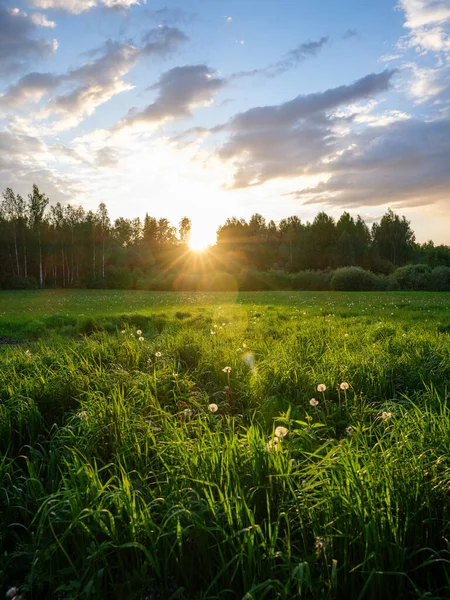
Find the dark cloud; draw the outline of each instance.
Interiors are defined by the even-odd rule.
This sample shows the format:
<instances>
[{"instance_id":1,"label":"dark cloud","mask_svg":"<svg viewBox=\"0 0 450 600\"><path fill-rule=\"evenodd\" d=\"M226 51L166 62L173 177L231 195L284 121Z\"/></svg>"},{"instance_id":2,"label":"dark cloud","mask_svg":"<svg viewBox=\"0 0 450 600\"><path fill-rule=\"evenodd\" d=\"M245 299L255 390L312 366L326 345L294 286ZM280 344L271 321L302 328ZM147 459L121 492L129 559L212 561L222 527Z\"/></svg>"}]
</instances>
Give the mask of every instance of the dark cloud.
<instances>
[{"instance_id":1,"label":"dark cloud","mask_svg":"<svg viewBox=\"0 0 450 600\"><path fill-rule=\"evenodd\" d=\"M346 142L350 147L337 157L329 166L331 178L315 187L297 191L293 195L304 200L308 204L325 202L343 207L389 204L393 206L402 207L420 206L445 200L449 203L450 177L449 161L450 153L450 120L426 122L411 119L397 122L385 127L374 127L368 128L358 135L348 136Z\"/></svg>"},{"instance_id":2,"label":"dark cloud","mask_svg":"<svg viewBox=\"0 0 450 600\"><path fill-rule=\"evenodd\" d=\"M231 79L236 79L246 77L258 76L275 77L280 75L289 70L294 68L307 59L315 56L329 41L329 37L323 37L316 41L311 41L303 43L287 53L282 59L263 68L237 72L231 76Z\"/></svg>"},{"instance_id":3,"label":"dark cloud","mask_svg":"<svg viewBox=\"0 0 450 600\"><path fill-rule=\"evenodd\" d=\"M159 123L176 118L191 116L193 108L210 103L216 94L226 84L225 80L215 76L214 71L205 65L191 65L182 67L176 67L162 74L158 82L149 89L158 90L158 95L155 101L142 111L133 108L124 120L118 124L117 129L143 122L150 123Z\"/></svg>"},{"instance_id":4,"label":"dark cloud","mask_svg":"<svg viewBox=\"0 0 450 600\"><path fill-rule=\"evenodd\" d=\"M40 27L36 23L36 19L24 12L16 8L9 8L0 5L0 75L6 75L25 68L29 62L45 58L53 54L57 48L57 44L56 40L49 40L35 36Z\"/></svg>"},{"instance_id":5,"label":"dark cloud","mask_svg":"<svg viewBox=\"0 0 450 600\"><path fill-rule=\"evenodd\" d=\"M174 52L183 43L188 41L189 39L181 30L175 27L162 26L155 29L151 30L144 36L140 50L143 56L155 56L164 57Z\"/></svg>"},{"instance_id":6,"label":"dark cloud","mask_svg":"<svg viewBox=\"0 0 450 600\"><path fill-rule=\"evenodd\" d=\"M332 114L338 107L373 97L389 88L394 71L385 71L381 73L369 75L349 85L329 89L323 92L300 96L278 105L253 108L232 118L221 130L230 132L230 136L219 151L219 155L223 160L232 161L235 168L233 188L257 185L274 178L296 176L324 170L323 161L335 152L340 140L340 135L337 127L347 121Z\"/></svg>"}]
</instances>

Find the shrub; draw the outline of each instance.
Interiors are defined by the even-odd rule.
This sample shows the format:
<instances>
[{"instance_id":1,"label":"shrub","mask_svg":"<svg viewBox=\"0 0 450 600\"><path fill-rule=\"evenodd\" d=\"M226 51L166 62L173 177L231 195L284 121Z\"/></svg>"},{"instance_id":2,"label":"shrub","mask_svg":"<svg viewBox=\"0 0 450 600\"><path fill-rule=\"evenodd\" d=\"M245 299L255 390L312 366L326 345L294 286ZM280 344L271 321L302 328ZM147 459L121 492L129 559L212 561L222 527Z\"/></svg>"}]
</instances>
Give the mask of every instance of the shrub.
<instances>
[{"instance_id":1,"label":"shrub","mask_svg":"<svg viewBox=\"0 0 450 600\"><path fill-rule=\"evenodd\" d=\"M292 283L292 289L302 291L326 291L331 290L331 284L332 272L322 271L306 270L304 271L300 271L291 275Z\"/></svg>"},{"instance_id":2,"label":"shrub","mask_svg":"<svg viewBox=\"0 0 450 600\"><path fill-rule=\"evenodd\" d=\"M438 291L450 291L450 267L444 266L437 266L432 270L431 275L431 286L433 290Z\"/></svg>"},{"instance_id":3,"label":"shrub","mask_svg":"<svg viewBox=\"0 0 450 600\"><path fill-rule=\"evenodd\" d=\"M359 267L343 267L335 271L331 280L332 289L338 291L370 291L377 288L378 279L371 271L367 271Z\"/></svg>"},{"instance_id":4,"label":"shrub","mask_svg":"<svg viewBox=\"0 0 450 600\"><path fill-rule=\"evenodd\" d=\"M405 291L418 290L416 291L430 290L432 285L431 270L428 265L420 264L413 265L412 264L397 268L391 276L392 281L398 284L399 289Z\"/></svg>"}]
</instances>

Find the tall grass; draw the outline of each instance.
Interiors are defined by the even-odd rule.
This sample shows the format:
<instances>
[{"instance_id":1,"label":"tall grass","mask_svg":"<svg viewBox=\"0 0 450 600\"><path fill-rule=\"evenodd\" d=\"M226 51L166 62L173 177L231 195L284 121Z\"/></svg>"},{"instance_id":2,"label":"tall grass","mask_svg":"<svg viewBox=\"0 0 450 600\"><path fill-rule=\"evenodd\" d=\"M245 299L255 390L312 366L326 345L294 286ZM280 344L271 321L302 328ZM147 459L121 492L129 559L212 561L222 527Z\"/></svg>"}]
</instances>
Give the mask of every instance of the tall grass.
<instances>
[{"instance_id":1,"label":"tall grass","mask_svg":"<svg viewBox=\"0 0 450 600\"><path fill-rule=\"evenodd\" d=\"M0 352L0 594L15 585L24 598L210 599L315 598L358 599L450 597L449 511L450 455L450 415L449 411L450 353L446 297L435 294L418 299L415 295L377 296L368 294L281 296L249 295L243 304L228 304L229 297L189 303L133 312L118 303L114 312L92 317L90 329L80 336L78 317L73 324L49 322L44 311L38 319L47 325L41 338L14 346L5 345ZM32 313L20 326L22 334L35 317Z\"/></svg>"}]
</instances>

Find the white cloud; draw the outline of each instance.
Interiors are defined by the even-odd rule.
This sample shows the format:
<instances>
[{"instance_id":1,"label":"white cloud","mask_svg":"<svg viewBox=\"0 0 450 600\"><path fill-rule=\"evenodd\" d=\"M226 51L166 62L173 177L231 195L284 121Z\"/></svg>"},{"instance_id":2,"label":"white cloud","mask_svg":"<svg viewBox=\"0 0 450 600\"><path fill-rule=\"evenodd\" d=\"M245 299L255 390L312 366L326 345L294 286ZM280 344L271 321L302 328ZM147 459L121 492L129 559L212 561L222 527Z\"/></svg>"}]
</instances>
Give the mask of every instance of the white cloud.
<instances>
[{"instance_id":1,"label":"white cloud","mask_svg":"<svg viewBox=\"0 0 450 600\"><path fill-rule=\"evenodd\" d=\"M98 6L102 6L106 8L127 9L134 5L145 4L147 0L63 0L30 0L31 5L41 9L56 9L75 14L79 14Z\"/></svg>"},{"instance_id":2,"label":"white cloud","mask_svg":"<svg viewBox=\"0 0 450 600\"><path fill-rule=\"evenodd\" d=\"M31 12L30 17L33 23L37 26L52 28L56 27L56 22L48 20L46 16L40 13L32 13Z\"/></svg>"}]
</instances>

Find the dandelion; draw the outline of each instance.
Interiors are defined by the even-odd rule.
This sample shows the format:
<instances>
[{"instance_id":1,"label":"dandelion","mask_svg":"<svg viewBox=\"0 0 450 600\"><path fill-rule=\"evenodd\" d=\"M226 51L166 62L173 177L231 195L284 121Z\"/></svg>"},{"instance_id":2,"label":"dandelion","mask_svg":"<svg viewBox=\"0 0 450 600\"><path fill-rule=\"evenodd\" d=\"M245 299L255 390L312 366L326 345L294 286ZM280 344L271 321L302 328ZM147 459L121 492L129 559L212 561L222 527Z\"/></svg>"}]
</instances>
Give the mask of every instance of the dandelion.
<instances>
[{"instance_id":1,"label":"dandelion","mask_svg":"<svg viewBox=\"0 0 450 600\"><path fill-rule=\"evenodd\" d=\"M210 330L210 334L213 335L217 334L216 333L214 330Z\"/></svg>"},{"instance_id":2,"label":"dandelion","mask_svg":"<svg viewBox=\"0 0 450 600\"><path fill-rule=\"evenodd\" d=\"M229 387L228 385L224 387L224 391L227 395L230 391L230 385Z\"/></svg>"},{"instance_id":3,"label":"dandelion","mask_svg":"<svg viewBox=\"0 0 450 600\"><path fill-rule=\"evenodd\" d=\"M31 355L31 353L29 349L28 348L25 352L26 355L29 356Z\"/></svg>"},{"instance_id":4,"label":"dandelion","mask_svg":"<svg viewBox=\"0 0 450 600\"><path fill-rule=\"evenodd\" d=\"M346 382L342 382L339 387L340 387L341 390L345 390L344 391L349 389L349 384Z\"/></svg>"},{"instance_id":5,"label":"dandelion","mask_svg":"<svg viewBox=\"0 0 450 600\"><path fill-rule=\"evenodd\" d=\"M140 336L142 337L139 337L139 341L142 342L144 341L144 337Z\"/></svg>"},{"instance_id":6,"label":"dandelion","mask_svg":"<svg viewBox=\"0 0 450 600\"><path fill-rule=\"evenodd\" d=\"M319 405L319 401L317 399L313 398L309 401L309 402L311 406L315 407Z\"/></svg>"},{"instance_id":7,"label":"dandelion","mask_svg":"<svg viewBox=\"0 0 450 600\"><path fill-rule=\"evenodd\" d=\"M12 587L7 590L6 595L7 599L16 597L18 590L16 587Z\"/></svg>"},{"instance_id":8,"label":"dandelion","mask_svg":"<svg viewBox=\"0 0 450 600\"><path fill-rule=\"evenodd\" d=\"M121 330L121 334L125 334L127 332L125 330Z\"/></svg>"},{"instance_id":9,"label":"dandelion","mask_svg":"<svg viewBox=\"0 0 450 600\"><path fill-rule=\"evenodd\" d=\"M232 369L230 366L225 366L222 370L223 372L228 374L231 373Z\"/></svg>"},{"instance_id":10,"label":"dandelion","mask_svg":"<svg viewBox=\"0 0 450 600\"><path fill-rule=\"evenodd\" d=\"M212 413L216 413L218 410L218 405L214 403L212 403L208 405L208 410Z\"/></svg>"},{"instance_id":11,"label":"dandelion","mask_svg":"<svg viewBox=\"0 0 450 600\"><path fill-rule=\"evenodd\" d=\"M162 353L158 351L158 352L155 353L155 357L159 358L160 357L162 356Z\"/></svg>"},{"instance_id":12,"label":"dandelion","mask_svg":"<svg viewBox=\"0 0 450 600\"><path fill-rule=\"evenodd\" d=\"M349 335L350 334L346 333L345 332L344 337L348 337Z\"/></svg>"},{"instance_id":13,"label":"dandelion","mask_svg":"<svg viewBox=\"0 0 450 600\"><path fill-rule=\"evenodd\" d=\"M142 336L142 330L138 329L136 332L136 334L140 336L141 334Z\"/></svg>"},{"instance_id":14,"label":"dandelion","mask_svg":"<svg viewBox=\"0 0 450 600\"><path fill-rule=\"evenodd\" d=\"M275 436L282 439L288 434L288 430L286 427L282 426L278 426L275 430Z\"/></svg>"},{"instance_id":15,"label":"dandelion","mask_svg":"<svg viewBox=\"0 0 450 600\"><path fill-rule=\"evenodd\" d=\"M324 384L319 384L317 387L317 391L322 392L322 393L326 391L326 385Z\"/></svg>"},{"instance_id":16,"label":"dandelion","mask_svg":"<svg viewBox=\"0 0 450 600\"><path fill-rule=\"evenodd\" d=\"M183 412L183 416L185 419L189 419L190 418L193 416L194 412L192 409L185 409Z\"/></svg>"},{"instance_id":17,"label":"dandelion","mask_svg":"<svg viewBox=\"0 0 450 600\"><path fill-rule=\"evenodd\" d=\"M271 440L267 443L266 448L267 451L269 452L273 449L277 450L279 443L279 438L276 436L274 436L273 440Z\"/></svg>"},{"instance_id":18,"label":"dandelion","mask_svg":"<svg viewBox=\"0 0 450 600\"><path fill-rule=\"evenodd\" d=\"M381 417L385 421L391 418L392 417L392 413L390 412L383 411Z\"/></svg>"},{"instance_id":19,"label":"dandelion","mask_svg":"<svg viewBox=\"0 0 450 600\"><path fill-rule=\"evenodd\" d=\"M353 427L351 426L349 426L345 429L347 437L352 437L353 433Z\"/></svg>"}]
</instances>

